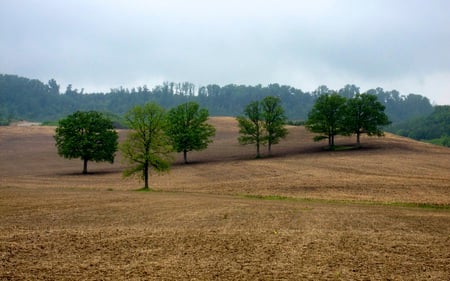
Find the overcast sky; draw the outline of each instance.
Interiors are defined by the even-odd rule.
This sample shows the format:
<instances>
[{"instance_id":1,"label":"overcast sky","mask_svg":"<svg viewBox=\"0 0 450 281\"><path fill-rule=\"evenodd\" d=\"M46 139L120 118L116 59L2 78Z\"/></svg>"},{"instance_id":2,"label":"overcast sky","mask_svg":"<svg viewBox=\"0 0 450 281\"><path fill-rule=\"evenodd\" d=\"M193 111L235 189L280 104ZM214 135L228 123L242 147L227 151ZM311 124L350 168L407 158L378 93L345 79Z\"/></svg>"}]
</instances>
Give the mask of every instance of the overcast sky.
<instances>
[{"instance_id":1,"label":"overcast sky","mask_svg":"<svg viewBox=\"0 0 450 281\"><path fill-rule=\"evenodd\" d=\"M395 0L377 1L317 0L313 1L285 0L192 0L188 1L176 0L147 1L143 0L0 0L0 73L36 78L45 82L54 77L64 90L69 82L75 88L84 88L85 92L106 91L121 86L130 88L145 85L150 88L165 81L181 82L188 81L200 86L210 84L226 85L231 83L251 85L276 83L294 86L305 91L312 91L322 84L337 90L348 84L356 84L363 91L379 86L387 90L396 89L405 95L412 93L424 95L436 104L450 104L450 0Z\"/></svg>"}]
</instances>

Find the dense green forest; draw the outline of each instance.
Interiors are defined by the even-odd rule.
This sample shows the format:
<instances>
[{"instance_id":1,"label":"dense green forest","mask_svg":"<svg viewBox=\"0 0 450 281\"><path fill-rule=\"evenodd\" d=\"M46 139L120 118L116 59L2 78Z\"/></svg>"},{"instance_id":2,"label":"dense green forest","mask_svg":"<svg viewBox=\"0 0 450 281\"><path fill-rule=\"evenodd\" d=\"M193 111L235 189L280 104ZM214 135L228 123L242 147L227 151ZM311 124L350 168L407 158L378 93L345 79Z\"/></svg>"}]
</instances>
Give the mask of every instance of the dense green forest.
<instances>
[{"instance_id":1,"label":"dense green forest","mask_svg":"<svg viewBox=\"0 0 450 281\"><path fill-rule=\"evenodd\" d=\"M197 88L194 84L187 82L182 83L166 82L151 89L144 85L136 88L128 89L122 88L112 89L107 93L86 93L69 85L63 91L54 79L44 83L38 80L21 77L14 75L0 74L0 125L5 125L14 120L25 120L42 122L49 121L56 121L78 110L86 111L93 110L104 112L118 124L118 117L122 116L131 108L136 105L141 105L148 102L154 102L167 109L171 108L188 101L195 101L202 107L208 109L211 116L238 116L242 113L246 105L253 101L260 100L267 96L274 96L279 97L287 118L291 121L305 121L317 98L323 94L335 92L347 98L351 98L360 92L359 87L352 85L347 85L338 90L333 90L324 85L311 92L306 92L287 85L272 84L265 86L260 85L252 86L231 84L223 86L213 84ZM367 90L368 94L376 95L379 101L386 107L385 111L392 123L386 130L405 136L420 140L431 140L436 143L448 146L450 133L450 106L432 106L428 98L415 94L402 95L396 90L386 91L381 88Z\"/></svg>"},{"instance_id":2,"label":"dense green forest","mask_svg":"<svg viewBox=\"0 0 450 281\"><path fill-rule=\"evenodd\" d=\"M444 106L435 106L433 112L429 115L422 117L413 118L409 120L392 125L389 129L396 134L412 138L414 139L428 141L432 143L445 146L450 147L450 105Z\"/></svg>"},{"instance_id":3,"label":"dense green forest","mask_svg":"<svg viewBox=\"0 0 450 281\"><path fill-rule=\"evenodd\" d=\"M86 93L82 90L74 89L71 84L63 91L53 78L46 84L38 80L11 75L0 74L0 120L23 119L34 121L55 121L78 110L93 110L112 113L121 116L133 106L152 101L167 109L188 101L195 101L208 110L211 116L235 116L242 114L244 107L252 101L259 100L267 96L275 96L280 98L288 120L305 120L314 103L318 96L335 91L346 98L350 98L359 93L359 87L352 85L347 85L341 89L335 90L330 89L326 86L320 86L312 92L306 92L287 85L272 84L265 86L260 85L252 86L231 84L223 86L213 84L197 88L194 84L187 82L182 83L166 82L151 89L144 85L136 88L128 89L122 88L112 89L107 93ZM396 90L386 91L381 88L368 90L367 93L376 95L378 99L386 108L385 112L394 124L411 119L428 115L434 110L428 98L415 94L402 95Z\"/></svg>"}]
</instances>

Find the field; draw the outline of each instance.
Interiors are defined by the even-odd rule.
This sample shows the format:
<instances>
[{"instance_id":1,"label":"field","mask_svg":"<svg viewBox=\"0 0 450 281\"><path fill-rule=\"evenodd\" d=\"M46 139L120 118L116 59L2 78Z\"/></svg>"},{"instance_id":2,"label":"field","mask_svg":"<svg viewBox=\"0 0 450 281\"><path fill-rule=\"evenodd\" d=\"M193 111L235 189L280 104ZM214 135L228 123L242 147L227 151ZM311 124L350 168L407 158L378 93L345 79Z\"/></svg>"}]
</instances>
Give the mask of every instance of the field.
<instances>
[{"instance_id":1,"label":"field","mask_svg":"<svg viewBox=\"0 0 450 281\"><path fill-rule=\"evenodd\" d=\"M254 146L240 146L237 142L237 127L234 119L222 117L210 120L217 130L215 141L206 151L188 153L191 164L184 166L180 155L167 175L150 174L150 184L155 192L138 192L143 183L137 178L122 179L123 166L118 155L115 163L89 163L89 175L81 175L82 161L59 158L53 141L54 127L0 127L0 280L450 280L450 149L431 145L388 134L381 138L362 137L363 149L330 152L323 150L324 143L312 143L312 135L300 127L289 127L290 134L286 140L273 147L273 156L254 160ZM337 138L337 144L351 144L354 138ZM122 138L127 131L120 131Z\"/></svg>"}]
</instances>

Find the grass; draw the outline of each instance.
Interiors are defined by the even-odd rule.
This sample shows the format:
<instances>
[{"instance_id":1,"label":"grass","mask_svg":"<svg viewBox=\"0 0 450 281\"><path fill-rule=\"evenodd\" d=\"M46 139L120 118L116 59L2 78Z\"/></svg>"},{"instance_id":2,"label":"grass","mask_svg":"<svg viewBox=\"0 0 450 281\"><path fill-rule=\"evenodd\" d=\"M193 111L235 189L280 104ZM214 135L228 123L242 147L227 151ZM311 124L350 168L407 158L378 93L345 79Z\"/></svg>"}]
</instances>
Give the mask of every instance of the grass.
<instances>
[{"instance_id":1,"label":"grass","mask_svg":"<svg viewBox=\"0 0 450 281\"><path fill-rule=\"evenodd\" d=\"M142 188L137 189L134 191L139 192L154 192L156 191L151 188L142 187Z\"/></svg>"},{"instance_id":2,"label":"grass","mask_svg":"<svg viewBox=\"0 0 450 281\"><path fill-rule=\"evenodd\" d=\"M251 199L261 200L280 201L310 202L324 203L333 204L358 204L380 206L390 206L397 207L416 208L425 209L440 210L450 210L450 205L446 204L423 203L405 202L382 202L378 201L358 200L342 200L330 199L308 198L301 198L284 196L274 195L266 195L245 194L238 196Z\"/></svg>"},{"instance_id":3,"label":"grass","mask_svg":"<svg viewBox=\"0 0 450 281\"><path fill-rule=\"evenodd\" d=\"M357 150L361 148L361 145L353 144L355 145L335 145L331 147L330 146L326 146L324 149L324 150L331 151L342 151Z\"/></svg>"},{"instance_id":4,"label":"grass","mask_svg":"<svg viewBox=\"0 0 450 281\"><path fill-rule=\"evenodd\" d=\"M268 196L263 195L249 194L245 194L243 195L239 195L242 197L251 199L268 200L280 201L284 200L295 201L301 201L297 198L284 196L274 195L266 195Z\"/></svg>"}]
</instances>

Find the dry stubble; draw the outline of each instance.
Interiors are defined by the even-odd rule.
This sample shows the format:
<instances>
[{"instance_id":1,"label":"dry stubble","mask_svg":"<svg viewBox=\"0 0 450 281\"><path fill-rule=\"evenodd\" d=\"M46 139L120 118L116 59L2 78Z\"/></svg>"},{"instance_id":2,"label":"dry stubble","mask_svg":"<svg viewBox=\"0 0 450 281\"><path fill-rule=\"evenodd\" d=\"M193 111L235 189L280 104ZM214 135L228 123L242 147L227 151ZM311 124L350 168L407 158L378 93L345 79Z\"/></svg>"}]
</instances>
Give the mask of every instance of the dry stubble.
<instances>
[{"instance_id":1,"label":"dry stubble","mask_svg":"<svg viewBox=\"0 0 450 281\"><path fill-rule=\"evenodd\" d=\"M381 139L364 138L365 150L340 152L323 152L320 144L312 143L303 128L290 127L291 134L286 141L274 147L274 157L253 161L253 147L240 147L236 142L237 131L234 120L227 118L216 118L211 121L217 126L218 134L215 142L207 151L189 154L192 164L187 166L177 162L169 174L151 178L153 186L162 192L144 193L129 191L139 186L138 180L121 180L121 164L90 164L92 175L80 176L81 162L64 160L58 157L52 140L53 128L32 127L26 128L0 128L0 177L0 280L99 280L339 280L446 280L450 274L450 213L445 210L384 206L376 202L417 202L450 205L449 150L389 135ZM241 194L286 196L296 198L325 199L329 201L281 200L259 200L241 196ZM353 139L343 138L338 142L347 143Z\"/></svg>"}]
</instances>

